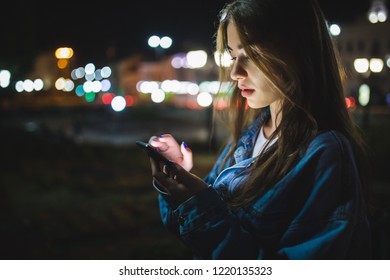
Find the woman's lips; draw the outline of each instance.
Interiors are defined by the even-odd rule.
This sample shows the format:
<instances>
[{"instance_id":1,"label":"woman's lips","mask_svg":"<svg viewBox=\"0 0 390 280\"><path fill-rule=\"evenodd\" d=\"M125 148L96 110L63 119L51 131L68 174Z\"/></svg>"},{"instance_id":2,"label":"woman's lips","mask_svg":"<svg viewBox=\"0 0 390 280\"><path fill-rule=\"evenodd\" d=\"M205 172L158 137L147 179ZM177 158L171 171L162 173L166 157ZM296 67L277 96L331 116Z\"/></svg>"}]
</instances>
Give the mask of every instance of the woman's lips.
<instances>
[{"instance_id":1,"label":"woman's lips","mask_svg":"<svg viewBox=\"0 0 390 280\"><path fill-rule=\"evenodd\" d=\"M253 94L254 90L252 89L241 89L241 95L245 98L247 98Z\"/></svg>"}]
</instances>

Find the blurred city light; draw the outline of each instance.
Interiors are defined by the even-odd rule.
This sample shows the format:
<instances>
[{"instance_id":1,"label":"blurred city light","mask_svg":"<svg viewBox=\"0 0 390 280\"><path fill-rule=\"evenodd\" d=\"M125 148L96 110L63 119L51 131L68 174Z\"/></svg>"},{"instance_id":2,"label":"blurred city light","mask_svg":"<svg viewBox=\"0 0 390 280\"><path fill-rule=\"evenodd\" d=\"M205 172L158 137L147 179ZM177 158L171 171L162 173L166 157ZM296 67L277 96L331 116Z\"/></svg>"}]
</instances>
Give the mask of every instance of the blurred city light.
<instances>
[{"instance_id":1,"label":"blurred city light","mask_svg":"<svg viewBox=\"0 0 390 280\"><path fill-rule=\"evenodd\" d=\"M92 102L94 101L96 97L96 93L92 92L86 92L85 96L85 100L88 102Z\"/></svg>"},{"instance_id":2,"label":"blurred city light","mask_svg":"<svg viewBox=\"0 0 390 280\"><path fill-rule=\"evenodd\" d=\"M153 81L139 81L137 84L137 91L141 93L148 94L152 93L157 90L161 90L166 93L170 93L182 95L181 94L197 95L200 92L207 92L213 94L217 94L220 90L220 92L228 94L231 83L227 82L222 83L218 81L204 81L199 84L193 82L187 81L165 80L161 82Z\"/></svg>"},{"instance_id":3,"label":"blurred city light","mask_svg":"<svg viewBox=\"0 0 390 280\"><path fill-rule=\"evenodd\" d=\"M169 48L172 44L172 39L169 37L165 36L161 38L160 42L160 46L165 49Z\"/></svg>"},{"instance_id":4,"label":"blurred city light","mask_svg":"<svg viewBox=\"0 0 390 280\"><path fill-rule=\"evenodd\" d=\"M115 96L114 94L110 93L104 93L102 96L101 101L102 99L103 104L107 105L111 104L112 101Z\"/></svg>"},{"instance_id":5,"label":"blurred city light","mask_svg":"<svg viewBox=\"0 0 390 280\"><path fill-rule=\"evenodd\" d=\"M211 105L213 100L213 98L210 93L206 92L202 92L198 94L197 99L198 104L202 107L207 107Z\"/></svg>"},{"instance_id":6,"label":"blurred city light","mask_svg":"<svg viewBox=\"0 0 390 280\"><path fill-rule=\"evenodd\" d=\"M75 85L73 81L67 78L61 77L57 79L55 83L55 88L58 90L66 92L69 92L73 90Z\"/></svg>"},{"instance_id":7,"label":"blurred city light","mask_svg":"<svg viewBox=\"0 0 390 280\"><path fill-rule=\"evenodd\" d=\"M377 73L381 72L384 66L384 63L382 59L378 58L371 58L370 61L370 70L375 73Z\"/></svg>"},{"instance_id":8,"label":"blurred city light","mask_svg":"<svg viewBox=\"0 0 390 280\"><path fill-rule=\"evenodd\" d=\"M35 92L42 91L44 87L44 83L42 79L37 79L33 80L29 79L25 79L24 81L17 81L15 85L15 90L18 92L30 92L28 93L35 91Z\"/></svg>"},{"instance_id":9,"label":"blurred city light","mask_svg":"<svg viewBox=\"0 0 390 280\"><path fill-rule=\"evenodd\" d=\"M23 86L23 81L17 81L15 85L15 90L20 93L21 91L22 93L24 89Z\"/></svg>"},{"instance_id":10,"label":"blurred city light","mask_svg":"<svg viewBox=\"0 0 390 280\"><path fill-rule=\"evenodd\" d=\"M383 0L373 0L371 4L371 6L368 13L368 20L372 23L384 22L387 20L388 12L387 7L386 9L385 1Z\"/></svg>"},{"instance_id":11,"label":"blurred city light","mask_svg":"<svg viewBox=\"0 0 390 280\"><path fill-rule=\"evenodd\" d=\"M196 68L200 68L206 65L208 56L206 52L202 50L198 50L196 51L192 51L188 52L186 56L188 64L188 67L192 69Z\"/></svg>"},{"instance_id":12,"label":"blurred city light","mask_svg":"<svg viewBox=\"0 0 390 280\"><path fill-rule=\"evenodd\" d=\"M83 78L85 75L85 69L83 67L79 67L77 68L72 70L71 72L71 76L73 80L75 80Z\"/></svg>"},{"instance_id":13,"label":"blurred city light","mask_svg":"<svg viewBox=\"0 0 390 280\"><path fill-rule=\"evenodd\" d=\"M85 70L85 74L88 75L92 74L94 73L96 68L94 64L93 63L89 63L87 64L86 64L84 68Z\"/></svg>"},{"instance_id":14,"label":"blurred city light","mask_svg":"<svg viewBox=\"0 0 390 280\"><path fill-rule=\"evenodd\" d=\"M103 67L101 70L101 74L102 78L107 78L111 76L112 72L111 68L107 66Z\"/></svg>"},{"instance_id":15,"label":"blurred city light","mask_svg":"<svg viewBox=\"0 0 390 280\"><path fill-rule=\"evenodd\" d=\"M69 63L67 59L59 59L57 62L57 67L60 69L65 69L68 65Z\"/></svg>"},{"instance_id":16,"label":"blurred city light","mask_svg":"<svg viewBox=\"0 0 390 280\"><path fill-rule=\"evenodd\" d=\"M206 51L202 50L198 50L194 51L190 51L186 53L181 53L174 55L172 59L171 60L171 66L176 69L184 68L188 68L192 69L201 68L205 66L207 62L208 56Z\"/></svg>"},{"instance_id":17,"label":"blurred city light","mask_svg":"<svg viewBox=\"0 0 390 280\"><path fill-rule=\"evenodd\" d=\"M117 112L124 110L126 106L126 101L124 97L120 96L115 96L112 100L111 105L112 109Z\"/></svg>"},{"instance_id":18,"label":"blurred city light","mask_svg":"<svg viewBox=\"0 0 390 280\"><path fill-rule=\"evenodd\" d=\"M161 89L166 92L178 92L180 88L180 82L176 80L164 80L161 84Z\"/></svg>"},{"instance_id":19,"label":"blurred city light","mask_svg":"<svg viewBox=\"0 0 390 280\"><path fill-rule=\"evenodd\" d=\"M364 73L368 71L369 67L369 63L368 59L364 58L358 58L354 60L354 66L355 70L359 73Z\"/></svg>"},{"instance_id":20,"label":"blurred city light","mask_svg":"<svg viewBox=\"0 0 390 280\"><path fill-rule=\"evenodd\" d=\"M62 77L58 79L57 79L55 83L55 88L58 90L63 90L65 87L66 79Z\"/></svg>"},{"instance_id":21,"label":"blurred city light","mask_svg":"<svg viewBox=\"0 0 390 280\"><path fill-rule=\"evenodd\" d=\"M159 88L159 84L157 82L153 81L140 81L138 84L138 91L144 93L150 93L154 91L154 90Z\"/></svg>"},{"instance_id":22,"label":"blurred city light","mask_svg":"<svg viewBox=\"0 0 390 280\"><path fill-rule=\"evenodd\" d=\"M151 93L151 100L155 103L160 103L164 101L165 97L165 92L163 90L159 89L154 89Z\"/></svg>"},{"instance_id":23,"label":"blurred city light","mask_svg":"<svg viewBox=\"0 0 390 280\"><path fill-rule=\"evenodd\" d=\"M56 49L55 53L55 57L58 59L70 59L73 55L74 53L72 48L65 47L61 47L61 48Z\"/></svg>"},{"instance_id":24,"label":"blurred city light","mask_svg":"<svg viewBox=\"0 0 390 280\"><path fill-rule=\"evenodd\" d=\"M230 67L233 61L230 54L227 51L222 54L220 52L216 51L214 54L214 59L217 66L222 67Z\"/></svg>"},{"instance_id":25,"label":"blurred city light","mask_svg":"<svg viewBox=\"0 0 390 280\"><path fill-rule=\"evenodd\" d=\"M349 97L345 97L345 100L347 109L351 109L355 107L356 103L355 98L351 96Z\"/></svg>"},{"instance_id":26,"label":"blurred city light","mask_svg":"<svg viewBox=\"0 0 390 280\"><path fill-rule=\"evenodd\" d=\"M359 104L363 106L367 106L370 100L370 87L366 84L362 84L359 88L358 94L358 98Z\"/></svg>"},{"instance_id":27,"label":"blurred city light","mask_svg":"<svg viewBox=\"0 0 390 280\"><path fill-rule=\"evenodd\" d=\"M75 90L76 95L80 97L84 96L85 94L85 92L83 88L83 85L78 85Z\"/></svg>"},{"instance_id":28,"label":"blurred city light","mask_svg":"<svg viewBox=\"0 0 390 280\"><path fill-rule=\"evenodd\" d=\"M171 61L171 66L176 69L184 68L188 68L188 62L187 64L186 54L184 53L179 53L174 55Z\"/></svg>"},{"instance_id":29,"label":"blurred city light","mask_svg":"<svg viewBox=\"0 0 390 280\"><path fill-rule=\"evenodd\" d=\"M60 69L66 69L69 64L69 60L72 56L73 58L74 53L72 48L64 47L60 47L62 48L57 48L55 52L55 57L58 59L57 63L57 67Z\"/></svg>"},{"instance_id":30,"label":"blurred city light","mask_svg":"<svg viewBox=\"0 0 390 280\"><path fill-rule=\"evenodd\" d=\"M156 35L152 35L148 40L148 45L153 48L156 48L160 46L161 48L166 49L170 47L171 47L172 43L173 42L171 38L167 36L165 36L161 38L160 37Z\"/></svg>"},{"instance_id":31,"label":"blurred city light","mask_svg":"<svg viewBox=\"0 0 390 280\"><path fill-rule=\"evenodd\" d=\"M333 36L337 36L340 35L341 31L341 29L339 25L337 24L331 24L330 29L329 27L330 32Z\"/></svg>"},{"instance_id":32,"label":"blurred city light","mask_svg":"<svg viewBox=\"0 0 390 280\"><path fill-rule=\"evenodd\" d=\"M135 98L132 96L127 95L123 98L125 98L127 108L128 107L133 106L135 103Z\"/></svg>"},{"instance_id":33,"label":"blurred city light","mask_svg":"<svg viewBox=\"0 0 390 280\"><path fill-rule=\"evenodd\" d=\"M193 82L189 83L186 89L187 93L191 95L195 95L199 92L200 88L196 83L191 83Z\"/></svg>"},{"instance_id":34,"label":"blurred city light","mask_svg":"<svg viewBox=\"0 0 390 280\"><path fill-rule=\"evenodd\" d=\"M34 82L32 80L28 79L26 79L25 81L24 79L23 86L24 91L28 92L32 92L34 89Z\"/></svg>"},{"instance_id":35,"label":"blurred city light","mask_svg":"<svg viewBox=\"0 0 390 280\"><path fill-rule=\"evenodd\" d=\"M34 90L37 91L41 91L43 89L44 85L44 83L42 79L35 79L33 83Z\"/></svg>"},{"instance_id":36,"label":"blurred city light","mask_svg":"<svg viewBox=\"0 0 390 280\"><path fill-rule=\"evenodd\" d=\"M10 83L11 75L10 71L6 70L0 70L0 87L4 88L8 87Z\"/></svg>"},{"instance_id":37,"label":"blurred city light","mask_svg":"<svg viewBox=\"0 0 390 280\"><path fill-rule=\"evenodd\" d=\"M153 48L155 48L159 46L160 42L160 37L159 37L155 35L154 35L150 37L149 37L148 41L148 45Z\"/></svg>"},{"instance_id":38,"label":"blurred city light","mask_svg":"<svg viewBox=\"0 0 390 280\"><path fill-rule=\"evenodd\" d=\"M159 61L143 61L130 57L123 68L121 64L115 65L111 60L112 65L99 68L93 62L68 70L69 65L74 65L76 61L68 61L74 54L72 48L59 48L55 51L56 61L53 57L51 50L48 54L52 59L43 62L49 65L46 72L31 73L30 77L42 76L42 79L28 79L16 82L15 89L19 92L29 92L46 90L48 94L35 96L51 96L59 91L69 92L73 91L75 95L90 103L96 100L100 104L111 105L115 111L124 110L126 106L132 106L142 101L157 103L173 104L191 109L200 109L210 106L213 102L219 110L227 107L226 99L222 96L213 96L219 93L226 93L225 96L231 94L231 83L222 83L212 80L218 76L218 67L230 67L232 63L231 55L227 52L213 52L215 63L208 63L208 53L203 50L197 50L164 56L159 56L172 45L172 39L167 36L161 37L154 35L149 38L148 45L154 49ZM340 49L344 53L348 67L353 66L357 73L363 74L356 76L359 80L357 85L361 84L361 78L368 79L372 73L381 73L386 65L390 68L390 53L381 53L383 42L377 43L379 51L374 48L368 48L366 44L354 39L353 32L349 32L348 26L343 26L343 32L337 39L340 43ZM357 98L355 86L347 95L354 95L356 99L352 97L345 98L347 108L353 108L358 104L365 106L370 102L370 88L366 85L362 85L359 89ZM10 83L10 71L0 70L0 87L7 87ZM328 31L334 36L338 36L341 32L340 26L336 24L331 24ZM387 23L375 26L363 18L364 25L374 28L387 27ZM67 69L51 71L55 66L55 60L59 69ZM363 34L361 28L356 28L356 33ZM54 98L62 102L62 97L71 96L62 94L61 98ZM375 34L369 30L366 34ZM112 78L112 69L116 69ZM378 78L383 75L374 75ZM356 53L360 56L356 59ZM370 86L374 87L370 80ZM347 57L345 51L349 52ZM376 98L372 100L380 100Z\"/></svg>"},{"instance_id":39,"label":"blurred city light","mask_svg":"<svg viewBox=\"0 0 390 280\"><path fill-rule=\"evenodd\" d=\"M92 102L96 97L96 93L102 92L106 92L110 90L112 86L111 80L107 79L111 76L112 72L111 68L109 66L105 66L101 69L97 69L95 63L87 63L84 67L80 67L76 68L71 71L71 78L76 81L85 78L84 84L76 86L75 94L80 97L84 96L87 102ZM73 81L71 85L70 81L66 91L70 89L75 87ZM109 105L105 103L102 96L102 103L107 105Z\"/></svg>"},{"instance_id":40,"label":"blurred city light","mask_svg":"<svg viewBox=\"0 0 390 280\"><path fill-rule=\"evenodd\" d=\"M111 88L111 84L110 80L106 79L105 79L101 81L101 91L104 91L105 92L110 90Z\"/></svg>"}]
</instances>

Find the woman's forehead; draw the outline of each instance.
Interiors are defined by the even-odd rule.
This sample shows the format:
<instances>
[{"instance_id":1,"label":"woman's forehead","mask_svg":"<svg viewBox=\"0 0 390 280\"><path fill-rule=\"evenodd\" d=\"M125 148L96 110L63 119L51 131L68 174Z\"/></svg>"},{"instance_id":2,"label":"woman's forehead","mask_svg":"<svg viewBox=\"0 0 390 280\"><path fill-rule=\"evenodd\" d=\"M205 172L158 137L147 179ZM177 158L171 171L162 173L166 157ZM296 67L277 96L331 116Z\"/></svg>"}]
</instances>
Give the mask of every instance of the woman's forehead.
<instances>
[{"instance_id":1,"label":"woman's forehead","mask_svg":"<svg viewBox=\"0 0 390 280\"><path fill-rule=\"evenodd\" d=\"M242 49L243 47L235 24L231 22L230 22L227 27L227 47L229 50L233 50Z\"/></svg>"}]
</instances>

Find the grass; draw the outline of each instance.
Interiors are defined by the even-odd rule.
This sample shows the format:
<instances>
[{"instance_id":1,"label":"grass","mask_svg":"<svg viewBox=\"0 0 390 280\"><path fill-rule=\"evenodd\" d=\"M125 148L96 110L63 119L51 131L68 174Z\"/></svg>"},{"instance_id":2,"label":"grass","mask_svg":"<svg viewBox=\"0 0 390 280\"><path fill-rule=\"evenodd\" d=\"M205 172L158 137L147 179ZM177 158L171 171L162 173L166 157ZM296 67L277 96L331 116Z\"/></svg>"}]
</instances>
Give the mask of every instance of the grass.
<instances>
[{"instance_id":1,"label":"grass","mask_svg":"<svg viewBox=\"0 0 390 280\"><path fill-rule=\"evenodd\" d=\"M64 138L12 130L2 140L3 151L1 156L3 164L1 172L1 235L1 259L188 259L192 256L180 242L163 228L160 220L157 202L157 194L151 185L150 168L148 161L143 152L135 147L120 147L96 145L78 145ZM207 163L213 163L212 155L198 151L197 158L204 163L195 173L206 175Z\"/></svg>"}]
</instances>

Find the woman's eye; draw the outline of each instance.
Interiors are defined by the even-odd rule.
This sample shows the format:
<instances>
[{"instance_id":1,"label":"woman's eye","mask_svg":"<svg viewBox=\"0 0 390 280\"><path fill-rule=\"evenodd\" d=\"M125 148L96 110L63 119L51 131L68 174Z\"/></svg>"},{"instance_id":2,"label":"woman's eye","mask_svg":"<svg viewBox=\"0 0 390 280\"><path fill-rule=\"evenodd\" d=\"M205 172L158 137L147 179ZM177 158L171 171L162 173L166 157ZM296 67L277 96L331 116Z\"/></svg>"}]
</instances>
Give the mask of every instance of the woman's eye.
<instances>
[{"instance_id":1,"label":"woman's eye","mask_svg":"<svg viewBox=\"0 0 390 280\"><path fill-rule=\"evenodd\" d=\"M247 55L243 55L242 58L243 61L247 61L251 59L247 56Z\"/></svg>"},{"instance_id":2,"label":"woman's eye","mask_svg":"<svg viewBox=\"0 0 390 280\"><path fill-rule=\"evenodd\" d=\"M230 54L230 60L233 62L239 61L237 62L245 64L247 63L251 60L250 59L247 55L239 54L238 56L234 56Z\"/></svg>"}]
</instances>

